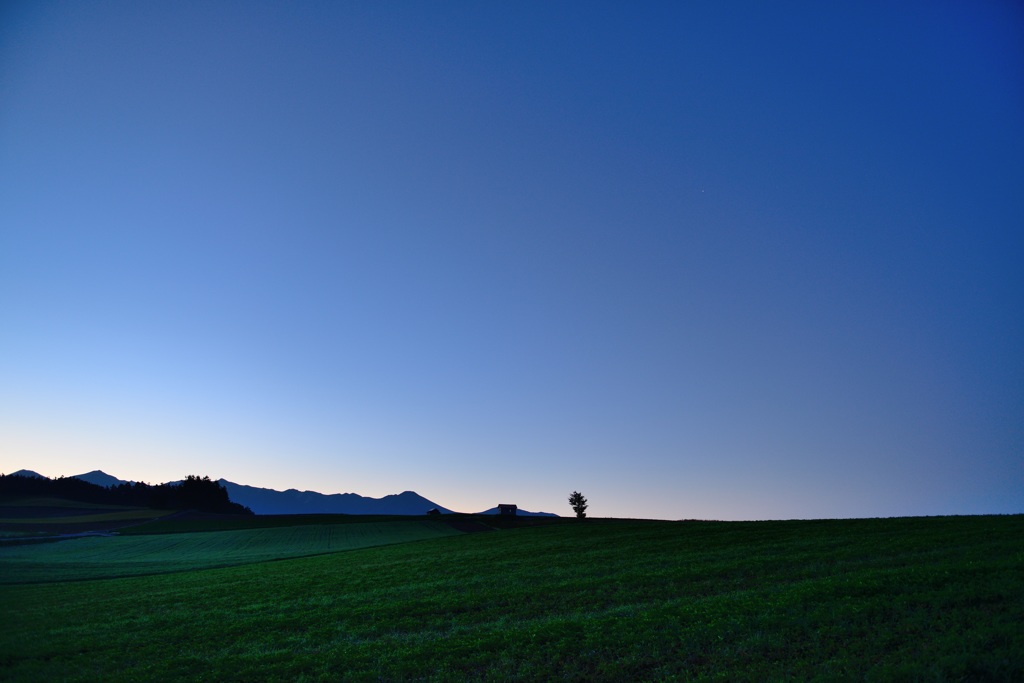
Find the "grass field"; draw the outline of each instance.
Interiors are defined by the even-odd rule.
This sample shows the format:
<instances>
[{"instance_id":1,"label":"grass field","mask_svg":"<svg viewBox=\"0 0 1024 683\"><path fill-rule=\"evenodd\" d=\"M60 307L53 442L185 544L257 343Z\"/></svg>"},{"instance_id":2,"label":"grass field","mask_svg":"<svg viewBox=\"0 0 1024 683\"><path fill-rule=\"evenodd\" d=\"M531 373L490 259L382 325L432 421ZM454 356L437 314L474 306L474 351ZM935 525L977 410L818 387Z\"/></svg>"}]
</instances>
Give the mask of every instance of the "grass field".
<instances>
[{"instance_id":1,"label":"grass field","mask_svg":"<svg viewBox=\"0 0 1024 683\"><path fill-rule=\"evenodd\" d=\"M220 531L114 537L92 537L53 542L0 547L0 583L53 582L187 571L245 564L349 550L457 534L452 528L440 522L413 521L397 522L357 523L247 529L238 531Z\"/></svg>"},{"instance_id":2,"label":"grass field","mask_svg":"<svg viewBox=\"0 0 1024 683\"><path fill-rule=\"evenodd\" d=\"M126 506L97 504L41 497L0 498L0 538L54 535L100 529L117 528L147 522L171 514L170 510L157 510Z\"/></svg>"},{"instance_id":3,"label":"grass field","mask_svg":"<svg viewBox=\"0 0 1024 683\"><path fill-rule=\"evenodd\" d=\"M64 516L48 516L43 523L50 525L62 525L81 523L129 522L150 519L151 512L143 509L127 509L121 510L108 509L92 512L78 512L72 515ZM24 523L25 517L13 517L9 518L0 518L0 524L13 524ZM168 514L170 511L161 511L162 514Z\"/></svg>"},{"instance_id":4,"label":"grass field","mask_svg":"<svg viewBox=\"0 0 1024 683\"><path fill-rule=\"evenodd\" d=\"M392 545L344 550L316 545L336 532L314 525L218 532L170 534L104 539L76 548L83 540L0 549L0 670L2 680L299 680L880 680L1024 680L1024 516L734 523L590 520L398 542L412 520L370 522L378 538L394 533ZM88 561L65 561L60 572L32 579L27 567L62 546L89 556ZM171 573L131 577L148 555L127 556L146 547L162 554ZM250 544L263 547L236 566L205 569L223 547L241 558ZM269 562L260 553L287 553L290 543L328 554ZM113 578L88 581L105 562ZM175 543L193 558L175 566Z\"/></svg>"}]
</instances>

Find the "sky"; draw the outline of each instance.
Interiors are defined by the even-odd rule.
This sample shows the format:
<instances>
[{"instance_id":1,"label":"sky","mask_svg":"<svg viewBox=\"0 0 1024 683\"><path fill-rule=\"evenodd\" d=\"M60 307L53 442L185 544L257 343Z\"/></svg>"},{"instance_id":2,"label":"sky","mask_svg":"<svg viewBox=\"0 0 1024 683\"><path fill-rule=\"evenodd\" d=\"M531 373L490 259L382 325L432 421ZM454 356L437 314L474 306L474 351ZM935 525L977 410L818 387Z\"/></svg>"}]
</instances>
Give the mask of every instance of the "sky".
<instances>
[{"instance_id":1,"label":"sky","mask_svg":"<svg viewBox=\"0 0 1024 683\"><path fill-rule=\"evenodd\" d=\"M198 474L255 486L380 496L411 489L448 509L473 512L504 503L571 516L568 494L582 491L592 516L673 519L786 519L1024 512L1024 8L1011 1L846 2L188 2L8 2L0 4L0 473L26 468L54 478L100 469L122 479L159 483Z\"/></svg>"}]
</instances>

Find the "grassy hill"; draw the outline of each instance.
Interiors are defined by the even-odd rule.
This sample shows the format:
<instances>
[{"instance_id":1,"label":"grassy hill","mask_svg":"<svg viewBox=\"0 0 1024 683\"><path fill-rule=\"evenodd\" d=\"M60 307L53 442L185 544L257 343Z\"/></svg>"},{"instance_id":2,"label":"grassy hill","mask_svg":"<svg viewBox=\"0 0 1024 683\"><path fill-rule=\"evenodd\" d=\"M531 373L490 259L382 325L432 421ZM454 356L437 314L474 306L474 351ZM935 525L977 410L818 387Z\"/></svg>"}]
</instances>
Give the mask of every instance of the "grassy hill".
<instances>
[{"instance_id":1,"label":"grassy hill","mask_svg":"<svg viewBox=\"0 0 1024 683\"><path fill-rule=\"evenodd\" d=\"M1 584L71 581L190 571L307 556L452 535L459 533L442 522L414 521L395 521L263 528L229 531L86 538L32 545L20 544L10 548L0 548Z\"/></svg>"},{"instance_id":2,"label":"grassy hill","mask_svg":"<svg viewBox=\"0 0 1024 683\"><path fill-rule=\"evenodd\" d=\"M129 506L73 501L60 498L37 496L0 496L0 539L57 535L112 530L139 524L170 515L172 511Z\"/></svg>"},{"instance_id":3,"label":"grassy hill","mask_svg":"<svg viewBox=\"0 0 1024 683\"><path fill-rule=\"evenodd\" d=\"M68 541L38 546L0 547L0 678L7 680L687 680L1024 680L1024 516L734 523L576 520L465 535L450 527L443 534L406 543L409 529L439 522L403 518L370 522L366 534L393 544L376 547L345 545L347 523ZM32 560L52 566L53 547L68 555L59 573L27 570ZM133 577L138 562L164 563L167 573ZM232 556L234 566L202 569ZM86 581L105 565L107 579ZM299 546L306 557L283 559Z\"/></svg>"}]
</instances>

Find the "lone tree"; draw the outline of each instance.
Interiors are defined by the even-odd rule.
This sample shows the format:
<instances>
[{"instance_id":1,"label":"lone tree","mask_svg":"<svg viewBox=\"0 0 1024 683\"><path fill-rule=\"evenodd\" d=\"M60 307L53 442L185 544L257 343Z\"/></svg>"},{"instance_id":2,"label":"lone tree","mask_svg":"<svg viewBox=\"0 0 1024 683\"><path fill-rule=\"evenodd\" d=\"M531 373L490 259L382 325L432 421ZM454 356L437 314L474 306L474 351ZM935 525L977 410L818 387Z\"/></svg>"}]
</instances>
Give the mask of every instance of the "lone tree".
<instances>
[{"instance_id":1,"label":"lone tree","mask_svg":"<svg viewBox=\"0 0 1024 683\"><path fill-rule=\"evenodd\" d=\"M573 509L576 514L577 518L586 518L587 499L580 493L575 490L570 496L568 500Z\"/></svg>"}]
</instances>

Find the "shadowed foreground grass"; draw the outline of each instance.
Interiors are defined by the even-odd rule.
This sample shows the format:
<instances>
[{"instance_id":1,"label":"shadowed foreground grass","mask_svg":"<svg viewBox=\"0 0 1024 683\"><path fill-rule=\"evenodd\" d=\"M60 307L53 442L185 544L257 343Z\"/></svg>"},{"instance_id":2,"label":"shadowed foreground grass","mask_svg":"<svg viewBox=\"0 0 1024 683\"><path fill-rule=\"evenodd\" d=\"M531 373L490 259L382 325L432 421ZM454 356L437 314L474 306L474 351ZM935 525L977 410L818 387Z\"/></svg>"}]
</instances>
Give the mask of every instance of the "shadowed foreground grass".
<instances>
[{"instance_id":1,"label":"shadowed foreground grass","mask_svg":"<svg viewBox=\"0 0 1024 683\"><path fill-rule=\"evenodd\" d=\"M1024 680L1024 516L737 523L594 520L458 536L288 560L145 577L0 586L0 678L7 680L733 680Z\"/></svg>"}]
</instances>

